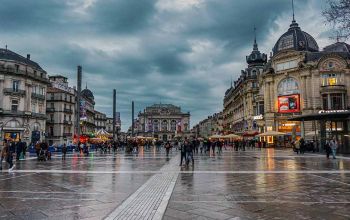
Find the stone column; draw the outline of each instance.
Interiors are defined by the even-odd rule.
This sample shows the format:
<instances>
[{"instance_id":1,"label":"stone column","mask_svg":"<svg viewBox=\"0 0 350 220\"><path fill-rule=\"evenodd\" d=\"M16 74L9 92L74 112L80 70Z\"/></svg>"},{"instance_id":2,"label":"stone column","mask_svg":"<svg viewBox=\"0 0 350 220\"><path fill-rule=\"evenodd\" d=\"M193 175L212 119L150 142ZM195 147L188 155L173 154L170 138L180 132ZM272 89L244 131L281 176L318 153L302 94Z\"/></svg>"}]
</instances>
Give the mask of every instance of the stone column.
<instances>
[{"instance_id":1,"label":"stone column","mask_svg":"<svg viewBox=\"0 0 350 220\"><path fill-rule=\"evenodd\" d=\"M266 83L265 84L265 96L266 94L265 99L265 112L270 112L270 108L271 110L270 105L271 103L270 98L271 100L270 93L270 86L268 82Z\"/></svg>"},{"instance_id":2,"label":"stone column","mask_svg":"<svg viewBox=\"0 0 350 220\"><path fill-rule=\"evenodd\" d=\"M306 76L304 76L303 78L302 76L303 86L303 96L304 104L303 109L306 109L308 106L308 102L307 98L308 96L307 89L306 80Z\"/></svg>"},{"instance_id":3,"label":"stone column","mask_svg":"<svg viewBox=\"0 0 350 220\"><path fill-rule=\"evenodd\" d=\"M270 112L274 112L274 105L275 107L274 102L275 101L274 98L275 100L274 94L273 83L271 82L269 83L270 91Z\"/></svg>"},{"instance_id":4,"label":"stone column","mask_svg":"<svg viewBox=\"0 0 350 220\"><path fill-rule=\"evenodd\" d=\"M307 107L308 109L312 109L313 98L312 89L313 85L311 81L311 77L309 76L307 76L306 79L307 95L308 95L307 98Z\"/></svg>"}]
</instances>

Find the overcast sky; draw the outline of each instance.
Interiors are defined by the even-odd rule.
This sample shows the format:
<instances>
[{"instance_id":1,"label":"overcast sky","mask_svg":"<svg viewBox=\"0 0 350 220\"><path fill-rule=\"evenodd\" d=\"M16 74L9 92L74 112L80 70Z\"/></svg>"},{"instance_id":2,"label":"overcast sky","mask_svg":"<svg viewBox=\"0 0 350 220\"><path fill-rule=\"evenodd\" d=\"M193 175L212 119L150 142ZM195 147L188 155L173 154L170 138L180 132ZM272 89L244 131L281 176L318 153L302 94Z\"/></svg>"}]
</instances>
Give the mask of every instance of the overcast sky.
<instances>
[{"instance_id":1,"label":"overcast sky","mask_svg":"<svg viewBox=\"0 0 350 220\"><path fill-rule=\"evenodd\" d=\"M61 74L68 77L71 85L76 84L76 65L83 65L83 85L87 84L95 95L96 109L112 116L112 89L117 88L117 108L121 113L123 130L127 129L131 122L131 100L135 101L136 112L143 110L145 106L160 102L173 104L181 106L184 112L191 111L191 127L209 115L222 110L224 93L230 85L231 77L235 80L246 66L245 56L251 53L254 35L252 27L257 26L257 38L260 51L269 54L276 41L287 30L292 19L291 0L25 0L1 0L0 13L0 45L23 55L31 53L31 59L39 63L50 75ZM325 0L295 0L296 19L302 29L314 37L321 48L334 41L328 38L332 35L320 12L327 6Z\"/></svg>"}]
</instances>

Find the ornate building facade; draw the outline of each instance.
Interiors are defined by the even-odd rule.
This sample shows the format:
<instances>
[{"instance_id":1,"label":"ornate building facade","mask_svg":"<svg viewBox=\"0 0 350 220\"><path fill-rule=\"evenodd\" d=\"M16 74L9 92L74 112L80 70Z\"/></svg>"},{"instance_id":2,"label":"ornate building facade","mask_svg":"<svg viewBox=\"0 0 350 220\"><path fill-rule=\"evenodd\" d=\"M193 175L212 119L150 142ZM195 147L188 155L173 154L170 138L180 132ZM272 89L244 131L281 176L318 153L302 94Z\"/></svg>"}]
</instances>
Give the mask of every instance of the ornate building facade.
<instances>
[{"instance_id":1,"label":"ornate building facade","mask_svg":"<svg viewBox=\"0 0 350 220\"><path fill-rule=\"evenodd\" d=\"M95 131L101 130L102 129L106 130L107 126L107 118L106 114L103 113L96 110L95 111L94 121L95 123Z\"/></svg>"},{"instance_id":2,"label":"ornate building facade","mask_svg":"<svg viewBox=\"0 0 350 220\"><path fill-rule=\"evenodd\" d=\"M81 134L88 135L93 134L95 131L95 126L96 128L95 121L95 112L94 108L95 104L94 96L91 90L90 90L86 87L85 89L81 91L80 115L81 133Z\"/></svg>"},{"instance_id":3,"label":"ornate building facade","mask_svg":"<svg viewBox=\"0 0 350 220\"><path fill-rule=\"evenodd\" d=\"M0 119L1 139L9 139L16 140L21 139L29 143L43 140L44 138L46 122L46 116L45 112L46 106L46 90L49 83L46 71L41 68L40 65L30 59L29 53L26 58L6 48L7 49L0 49Z\"/></svg>"},{"instance_id":4,"label":"ornate building facade","mask_svg":"<svg viewBox=\"0 0 350 220\"><path fill-rule=\"evenodd\" d=\"M260 52L255 37L254 41L253 50L246 58L248 66L246 69L241 71L241 75L225 93L223 114L224 120L224 131L227 133L233 132L238 133L257 131L260 129L254 119L254 116L259 113L259 115L263 105L262 100L264 99L259 96L259 88L258 79L262 73L267 60L267 55Z\"/></svg>"},{"instance_id":5,"label":"ornate building facade","mask_svg":"<svg viewBox=\"0 0 350 220\"><path fill-rule=\"evenodd\" d=\"M310 35L302 30L293 18L293 20L288 31L281 36L276 43L273 49L273 56L266 67L264 72L260 80L264 93L265 113L265 124L266 130L275 130L287 133L292 136L304 136L308 133L320 130L320 124L309 120L302 122L298 120L292 121L292 117L314 114L320 114L324 111L348 111L349 107L350 88L350 71L349 67L350 59L350 45L340 42L330 45L320 51L316 40ZM347 123L343 123L345 120L338 120L335 115L334 120L330 120L325 125L328 138L337 137L341 144L342 152L349 151L345 149L346 143L350 143L347 137L348 130Z\"/></svg>"},{"instance_id":6,"label":"ornate building facade","mask_svg":"<svg viewBox=\"0 0 350 220\"><path fill-rule=\"evenodd\" d=\"M164 141L173 139L175 136L179 136L188 135L190 132L189 128L190 126L190 112L184 113L182 112L180 107L175 106L171 104L155 104L146 108L143 113L141 111L138 115L135 125L135 134L143 136L154 137Z\"/></svg>"},{"instance_id":7,"label":"ornate building facade","mask_svg":"<svg viewBox=\"0 0 350 220\"><path fill-rule=\"evenodd\" d=\"M75 125L76 103L76 93L74 89L68 86L68 81L66 77L59 75L49 77L51 85L47 88L47 103L46 114L47 112L46 132L47 138L49 145L55 144L57 145L65 143L69 143L73 142L73 138Z\"/></svg>"},{"instance_id":8,"label":"ornate building facade","mask_svg":"<svg viewBox=\"0 0 350 220\"><path fill-rule=\"evenodd\" d=\"M288 30L277 41L273 49L273 54L266 64L266 55L262 55L255 67L257 74L250 74L255 77L247 84L249 78L248 71L244 71L231 88L227 90L224 100L224 125L226 131L237 133L256 128L261 132L272 130L286 133L283 141L288 141L311 135L312 139L321 140L322 146L327 138L338 138L341 152L350 152L349 143L349 138L350 92L350 45L343 42L337 42L324 48L321 52L316 41L310 34L302 31L294 18ZM247 57L248 69L250 68L249 57Z\"/></svg>"}]
</instances>

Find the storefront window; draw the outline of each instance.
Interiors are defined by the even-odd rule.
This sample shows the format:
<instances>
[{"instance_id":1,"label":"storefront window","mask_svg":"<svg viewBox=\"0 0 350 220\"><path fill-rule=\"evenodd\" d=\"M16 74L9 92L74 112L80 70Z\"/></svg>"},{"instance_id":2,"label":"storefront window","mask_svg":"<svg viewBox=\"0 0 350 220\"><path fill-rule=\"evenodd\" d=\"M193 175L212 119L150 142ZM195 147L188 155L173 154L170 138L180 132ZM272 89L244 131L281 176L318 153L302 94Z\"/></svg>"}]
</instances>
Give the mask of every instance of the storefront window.
<instances>
[{"instance_id":1,"label":"storefront window","mask_svg":"<svg viewBox=\"0 0 350 220\"><path fill-rule=\"evenodd\" d=\"M344 94L340 93L335 93L331 94L323 94L322 97L323 109L326 110L340 110L345 109L345 103Z\"/></svg>"}]
</instances>

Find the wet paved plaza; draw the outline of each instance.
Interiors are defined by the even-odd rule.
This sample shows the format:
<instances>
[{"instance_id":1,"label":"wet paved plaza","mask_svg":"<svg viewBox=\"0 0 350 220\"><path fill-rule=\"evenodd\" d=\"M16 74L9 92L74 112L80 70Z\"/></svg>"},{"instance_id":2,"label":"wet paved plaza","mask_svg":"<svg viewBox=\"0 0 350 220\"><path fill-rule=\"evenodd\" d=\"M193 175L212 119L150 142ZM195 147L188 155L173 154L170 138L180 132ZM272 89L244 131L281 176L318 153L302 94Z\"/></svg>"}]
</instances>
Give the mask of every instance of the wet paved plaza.
<instances>
[{"instance_id":1,"label":"wet paved plaza","mask_svg":"<svg viewBox=\"0 0 350 220\"><path fill-rule=\"evenodd\" d=\"M51 161L39 162L32 158L18 162L15 172L9 174L5 169L0 175L0 219L7 219L161 219L251 219L350 219L350 158L340 157L335 160L328 160L322 155L307 154L299 156L288 150L248 150L244 152L225 151L222 155L211 156L199 155L195 156L195 165L187 168L178 166L179 160L179 152L173 151L170 157L166 158L164 152L152 151L140 150L138 155L127 155L121 152L106 154L94 153L86 157L75 154L68 156L66 161L62 161L58 155Z\"/></svg>"}]
</instances>

